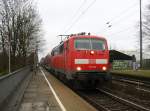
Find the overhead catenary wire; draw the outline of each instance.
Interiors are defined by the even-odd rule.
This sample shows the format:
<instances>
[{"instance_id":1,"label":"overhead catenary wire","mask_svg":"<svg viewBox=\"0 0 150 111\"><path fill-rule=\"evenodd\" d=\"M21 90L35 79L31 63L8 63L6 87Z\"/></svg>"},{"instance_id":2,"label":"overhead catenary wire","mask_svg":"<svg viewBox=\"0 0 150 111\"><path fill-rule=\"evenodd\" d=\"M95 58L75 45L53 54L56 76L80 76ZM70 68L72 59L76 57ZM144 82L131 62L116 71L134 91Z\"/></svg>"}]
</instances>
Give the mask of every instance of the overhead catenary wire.
<instances>
[{"instance_id":1,"label":"overhead catenary wire","mask_svg":"<svg viewBox=\"0 0 150 111\"><path fill-rule=\"evenodd\" d=\"M86 5L87 0L84 0L75 13L72 18L74 18L80 11L84 5L85 3Z\"/></svg>"},{"instance_id":2,"label":"overhead catenary wire","mask_svg":"<svg viewBox=\"0 0 150 111\"><path fill-rule=\"evenodd\" d=\"M105 23L107 24L111 23L117 20L119 19L117 18L120 18L124 15L129 11L134 8L136 7L134 6L138 3L136 2L135 2L128 7L115 16L107 22Z\"/></svg>"},{"instance_id":3,"label":"overhead catenary wire","mask_svg":"<svg viewBox=\"0 0 150 111\"><path fill-rule=\"evenodd\" d=\"M93 0L87 7L86 9L82 11L80 15L71 23L73 24L69 24L71 25L65 30L65 34L76 24L79 20L89 9L96 1L97 0Z\"/></svg>"},{"instance_id":4,"label":"overhead catenary wire","mask_svg":"<svg viewBox=\"0 0 150 111\"><path fill-rule=\"evenodd\" d=\"M74 18L78 15L82 8L83 6L84 8L85 3L86 5L87 0L84 0L76 11L72 16L69 23L66 25L65 26L63 29L70 25Z\"/></svg>"},{"instance_id":5,"label":"overhead catenary wire","mask_svg":"<svg viewBox=\"0 0 150 111\"><path fill-rule=\"evenodd\" d=\"M101 29L102 30L98 32L101 32L107 30L108 30L108 27L110 29L113 25L113 27L120 24L124 22L122 22L123 20L123 19L127 20L128 17L128 19L132 17L131 15L135 14L135 9L134 12L133 11L129 12L129 11L134 8L132 7L129 8L129 7L126 9L126 13L122 13L125 11L124 9L121 13L123 14L115 16L118 17L121 19L115 18L117 19L114 18L112 19L108 22L103 25L107 25L105 24L109 25ZM132 6L136 4L138 3L134 3ZM124 18L122 18L123 17L124 15ZM136 10L138 10L137 8ZM121 22L119 22L120 20ZM127 10L128 10L128 11L127 12ZM130 13L127 13L128 12ZM131 12L132 12L132 13L131 14ZM119 16L120 16L121 17L119 17Z\"/></svg>"},{"instance_id":6,"label":"overhead catenary wire","mask_svg":"<svg viewBox=\"0 0 150 111\"><path fill-rule=\"evenodd\" d=\"M138 10L138 9L135 10L131 11L127 14L123 16L125 18L121 18L116 21L109 24L108 25L107 27L110 28L108 27L116 26L122 23L124 22L122 21L129 20L134 16L132 15L138 14L134 12Z\"/></svg>"},{"instance_id":7,"label":"overhead catenary wire","mask_svg":"<svg viewBox=\"0 0 150 111\"><path fill-rule=\"evenodd\" d=\"M128 27L122 30L112 33L108 34L108 36L111 35L112 36L120 34L120 33L128 31L134 29L136 27L130 27L132 26Z\"/></svg>"},{"instance_id":8,"label":"overhead catenary wire","mask_svg":"<svg viewBox=\"0 0 150 111\"><path fill-rule=\"evenodd\" d=\"M120 24L124 22L123 21L121 22L117 22L109 24L107 25L109 26L106 26L96 33L101 32L106 32L109 28L109 31L112 27L116 26L115 27ZM126 18L128 18L128 21L132 16L130 16L135 14L136 13L130 13ZM104 25L106 25L105 23ZM127 19L126 19L126 20L127 20Z\"/></svg>"},{"instance_id":9,"label":"overhead catenary wire","mask_svg":"<svg viewBox=\"0 0 150 111\"><path fill-rule=\"evenodd\" d=\"M87 0L83 0L83 1L76 11L72 16L68 24L64 26L66 27L63 28L64 31L64 28L68 27L72 22L73 20L79 13L84 6L86 4Z\"/></svg>"}]
</instances>

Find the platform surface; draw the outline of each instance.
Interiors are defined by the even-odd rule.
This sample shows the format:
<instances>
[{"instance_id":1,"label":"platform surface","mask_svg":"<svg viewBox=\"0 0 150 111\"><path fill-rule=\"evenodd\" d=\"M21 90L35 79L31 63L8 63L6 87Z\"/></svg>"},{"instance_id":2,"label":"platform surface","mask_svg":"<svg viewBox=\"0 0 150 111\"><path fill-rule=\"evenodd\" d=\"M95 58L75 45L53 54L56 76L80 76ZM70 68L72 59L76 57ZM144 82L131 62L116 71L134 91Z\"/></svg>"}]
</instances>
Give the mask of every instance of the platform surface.
<instances>
[{"instance_id":1,"label":"platform surface","mask_svg":"<svg viewBox=\"0 0 150 111\"><path fill-rule=\"evenodd\" d=\"M60 107L57 102L48 85L44 78L44 77L40 71L38 71L37 74L33 74L33 76L25 92L20 106L19 111L61 111Z\"/></svg>"},{"instance_id":2,"label":"platform surface","mask_svg":"<svg viewBox=\"0 0 150 111\"><path fill-rule=\"evenodd\" d=\"M59 80L53 76L53 75L42 68L40 68L37 74L33 74L33 76L23 96L21 104L19 108L19 111L97 111L96 109L79 96L73 91Z\"/></svg>"}]
</instances>

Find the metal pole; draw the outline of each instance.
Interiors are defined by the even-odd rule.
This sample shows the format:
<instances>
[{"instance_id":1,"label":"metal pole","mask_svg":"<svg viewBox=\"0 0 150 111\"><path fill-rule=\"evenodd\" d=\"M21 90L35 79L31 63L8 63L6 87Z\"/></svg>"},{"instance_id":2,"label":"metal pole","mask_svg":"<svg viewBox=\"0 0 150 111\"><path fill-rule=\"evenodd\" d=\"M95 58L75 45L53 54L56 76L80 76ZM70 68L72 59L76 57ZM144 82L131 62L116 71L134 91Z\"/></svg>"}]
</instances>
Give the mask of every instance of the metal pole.
<instances>
[{"instance_id":1,"label":"metal pole","mask_svg":"<svg viewBox=\"0 0 150 111\"><path fill-rule=\"evenodd\" d=\"M142 13L141 4L141 0L139 1L140 5L139 3L140 7L140 66L142 69L142 53L143 55L142 50Z\"/></svg>"},{"instance_id":2,"label":"metal pole","mask_svg":"<svg viewBox=\"0 0 150 111\"><path fill-rule=\"evenodd\" d=\"M34 63L33 70L36 75L36 62L35 57L36 59L35 55L36 57L36 48L34 51Z\"/></svg>"},{"instance_id":3,"label":"metal pole","mask_svg":"<svg viewBox=\"0 0 150 111\"><path fill-rule=\"evenodd\" d=\"M11 41L9 36L9 73L11 73Z\"/></svg>"},{"instance_id":4,"label":"metal pole","mask_svg":"<svg viewBox=\"0 0 150 111\"><path fill-rule=\"evenodd\" d=\"M38 44L37 42L36 49L36 65L39 65L37 64L38 62Z\"/></svg>"},{"instance_id":5,"label":"metal pole","mask_svg":"<svg viewBox=\"0 0 150 111\"><path fill-rule=\"evenodd\" d=\"M38 42L36 42L35 50L34 55L34 68L36 74L37 67L38 63L37 65L38 61Z\"/></svg>"}]
</instances>

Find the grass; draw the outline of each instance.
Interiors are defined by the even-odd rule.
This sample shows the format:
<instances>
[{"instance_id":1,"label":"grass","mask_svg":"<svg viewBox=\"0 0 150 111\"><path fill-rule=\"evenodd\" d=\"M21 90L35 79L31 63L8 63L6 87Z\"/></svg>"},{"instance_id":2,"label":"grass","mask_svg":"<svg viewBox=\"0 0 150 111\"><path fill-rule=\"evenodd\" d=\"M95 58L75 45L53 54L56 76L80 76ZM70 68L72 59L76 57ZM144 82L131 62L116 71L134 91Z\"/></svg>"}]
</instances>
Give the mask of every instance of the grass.
<instances>
[{"instance_id":1,"label":"grass","mask_svg":"<svg viewBox=\"0 0 150 111\"><path fill-rule=\"evenodd\" d=\"M9 74L8 71L8 69L4 69L0 68L0 76L2 76L8 74ZM22 65L15 65L11 67L11 72L12 72L23 67Z\"/></svg>"},{"instance_id":2,"label":"grass","mask_svg":"<svg viewBox=\"0 0 150 111\"><path fill-rule=\"evenodd\" d=\"M150 78L150 70L115 70L111 71L114 73L123 74L134 76L144 77L149 78Z\"/></svg>"},{"instance_id":3,"label":"grass","mask_svg":"<svg viewBox=\"0 0 150 111\"><path fill-rule=\"evenodd\" d=\"M0 76L2 76L8 73L8 71L4 71L0 70Z\"/></svg>"}]
</instances>

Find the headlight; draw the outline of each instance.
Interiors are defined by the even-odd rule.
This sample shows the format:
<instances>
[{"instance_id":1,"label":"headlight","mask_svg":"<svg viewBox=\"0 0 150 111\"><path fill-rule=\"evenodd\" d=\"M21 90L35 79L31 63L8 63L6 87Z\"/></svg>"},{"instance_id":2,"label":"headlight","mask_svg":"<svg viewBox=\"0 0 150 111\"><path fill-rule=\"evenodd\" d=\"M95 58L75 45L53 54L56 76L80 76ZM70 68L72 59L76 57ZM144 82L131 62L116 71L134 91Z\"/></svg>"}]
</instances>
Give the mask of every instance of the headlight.
<instances>
[{"instance_id":1,"label":"headlight","mask_svg":"<svg viewBox=\"0 0 150 111\"><path fill-rule=\"evenodd\" d=\"M91 53L92 56L94 53L94 51L89 52Z\"/></svg>"},{"instance_id":2,"label":"headlight","mask_svg":"<svg viewBox=\"0 0 150 111\"><path fill-rule=\"evenodd\" d=\"M77 71L81 71L81 67L77 67L76 69Z\"/></svg>"},{"instance_id":3,"label":"headlight","mask_svg":"<svg viewBox=\"0 0 150 111\"><path fill-rule=\"evenodd\" d=\"M108 70L107 69L107 67L103 66L102 69L104 71Z\"/></svg>"}]
</instances>

